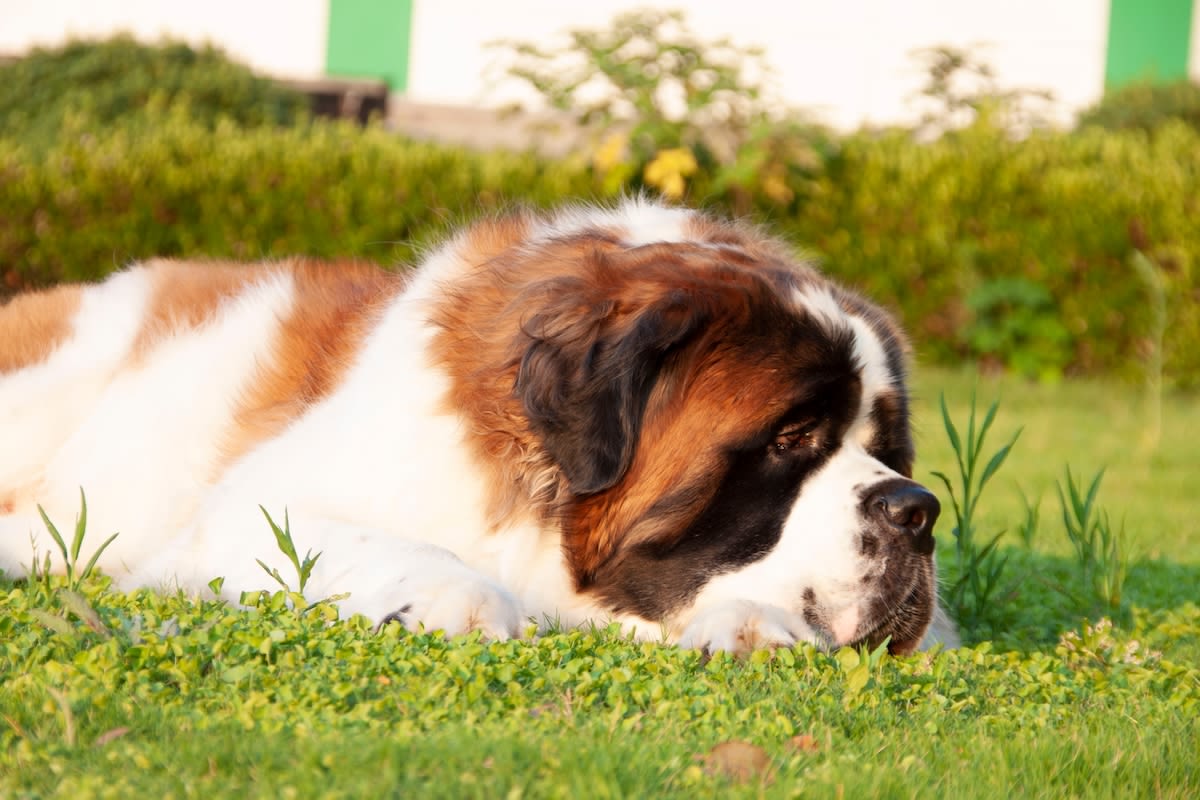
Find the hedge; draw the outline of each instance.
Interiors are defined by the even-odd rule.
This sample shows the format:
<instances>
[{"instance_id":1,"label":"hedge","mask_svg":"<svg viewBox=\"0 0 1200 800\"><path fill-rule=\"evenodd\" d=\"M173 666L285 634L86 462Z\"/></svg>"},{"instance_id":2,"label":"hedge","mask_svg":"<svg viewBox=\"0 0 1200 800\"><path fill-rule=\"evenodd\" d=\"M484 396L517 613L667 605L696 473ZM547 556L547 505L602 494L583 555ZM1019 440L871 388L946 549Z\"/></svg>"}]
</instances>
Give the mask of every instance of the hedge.
<instances>
[{"instance_id":1,"label":"hedge","mask_svg":"<svg viewBox=\"0 0 1200 800\"><path fill-rule=\"evenodd\" d=\"M1200 289L1196 276L1200 241L1200 134L1181 124L1153 131L1038 134L1019 142L979 127L920 145L901 132L844 138L814 176L807 176L786 207L758 200L753 215L816 257L828 271L899 311L924 358L941 363L976 358L1034 375L1109 372L1138 377L1156 348L1154 282L1161 280L1166 296L1166 374L1177 384L1200 384ZM47 150L0 139L0 271L8 290L69 279L94 279L132 260L156 255L252 258L288 254L349 255L402 264L450 225L517 201L546 206L567 198L595 198L606 191L585 160L548 161L522 154L482 153L404 140L378 129L318 123L290 129L241 129L221 124L214 133L180 115L147 123L63 133ZM705 193L702 175L694 180L692 200L720 209L728 198ZM1139 251L1152 267L1147 271L1133 263Z\"/></svg>"},{"instance_id":2,"label":"hedge","mask_svg":"<svg viewBox=\"0 0 1200 800\"><path fill-rule=\"evenodd\" d=\"M243 129L222 123L213 134L180 115L154 124L140 124L104 132L65 136L44 156L11 141L0 140L0 272L10 288L98 278L132 261L153 256L205 256L250 259L296 254L326 257L350 255L385 263L404 263L413 260L415 249L455 223L518 200L545 205L564 197L587 195L593 183L583 171L514 154L479 156L463 150L401 140L375 127L361 130L348 123L317 124L289 129Z\"/></svg>"},{"instance_id":3,"label":"hedge","mask_svg":"<svg viewBox=\"0 0 1200 800\"><path fill-rule=\"evenodd\" d=\"M1130 83L1109 92L1094 106L1084 111L1079 118L1080 126L1097 126L1109 129L1137 129L1152 131L1173 121L1182 121L1200 131L1200 81L1181 79L1173 81L1145 81Z\"/></svg>"},{"instance_id":4,"label":"hedge","mask_svg":"<svg viewBox=\"0 0 1200 800\"><path fill-rule=\"evenodd\" d=\"M1155 283L1161 282L1166 302L1165 360L1167 373L1183 384L1200 381L1200 132L1177 122L1158 131L1045 133L1017 142L986 129L969 130L920 146L904 133L847 139L801 207L788 216L786 231L820 255L827 269L899 309L926 356L944 362L967 356L987 358L1037 374L1114 371L1139 376L1155 350ZM1134 262L1140 252L1151 267L1147 275ZM996 350L984 349L990 338Z\"/></svg>"},{"instance_id":5,"label":"hedge","mask_svg":"<svg viewBox=\"0 0 1200 800\"><path fill-rule=\"evenodd\" d=\"M53 48L35 48L12 63L0 63L0 135L22 139L34 145L52 142L68 117L84 113L93 124L111 125L149 108L181 108L194 120L213 127L218 119L230 119L241 125L291 125L308 115L308 97L259 75L210 44L195 48L178 40L146 45L126 33L106 40L74 40Z\"/></svg>"}]
</instances>

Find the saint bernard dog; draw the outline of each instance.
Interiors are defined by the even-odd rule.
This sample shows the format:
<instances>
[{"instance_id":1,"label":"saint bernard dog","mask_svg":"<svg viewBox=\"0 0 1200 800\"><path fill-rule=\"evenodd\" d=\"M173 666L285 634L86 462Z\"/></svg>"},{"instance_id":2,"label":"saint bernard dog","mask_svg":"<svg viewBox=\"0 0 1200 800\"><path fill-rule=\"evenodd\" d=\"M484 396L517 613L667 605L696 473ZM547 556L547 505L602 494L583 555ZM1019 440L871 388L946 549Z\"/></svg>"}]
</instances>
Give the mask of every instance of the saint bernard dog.
<instances>
[{"instance_id":1,"label":"saint bernard dog","mask_svg":"<svg viewBox=\"0 0 1200 800\"><path fill-rule=\"evenodd\" d=\"M520 212L476 223L433 252L408 276L357 264L285 260L247 265L160 260L138 264L99 283L18 295L0 308L0 570L16 578L52 546L37 507L68 531L86 492L89 549L119 531L97 564L123 588L168 586L201 593L218 576L226 599L273 585L255 559L292 574L262 513L289 524L299 552L321 553L306 591L311 599L347 592L339 610L452 635L474 630L497 639L521 635L532 623L568 626L615 621L636 637L709 650L744 651L805 641L831 647L861 643L907 654L920 646L937 611L933 530L940 503L914 480L902 333L881 309L836 286L756 229L636 198L612 208L576 207L549 214Z\"/></svg>"}]
</instances>

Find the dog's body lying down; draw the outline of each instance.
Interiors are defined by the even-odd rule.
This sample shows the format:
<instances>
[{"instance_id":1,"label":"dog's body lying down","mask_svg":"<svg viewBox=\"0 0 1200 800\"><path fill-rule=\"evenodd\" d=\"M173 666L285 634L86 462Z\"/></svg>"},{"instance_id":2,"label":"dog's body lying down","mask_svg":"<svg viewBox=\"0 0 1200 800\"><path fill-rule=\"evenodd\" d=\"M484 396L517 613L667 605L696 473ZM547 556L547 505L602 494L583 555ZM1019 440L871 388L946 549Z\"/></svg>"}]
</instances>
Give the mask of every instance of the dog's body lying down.
<instances>
[{"instance_id":1,"label":"dog's body lying down","mask_svg":"<svg viewBox=\"0 0 1200 800\"><path fill-rule=\"evenodd\" d=\"M743 650L804 640L832 646L889 640L892 652L909 652L921 643L936 609L932 529L940 508L934 496L914 482L901 333L880 309L828 282L762 234L687 211L632 200L615 209L576 208L545 216L521 213L475 224L431 255L409 280L361 266L284 261L246 266L166 262L137 265L98 284L19 296L0 309L0 570L19 576L48 543L36 507L68 524L86 490L92 543L120 531L98 564L123 585L176 585L194 591L221 575L227 597L270 585L255 559L284 568L259 505L281 522L286 511L299 550L321 553L307 592L313 597L350 592L341 609L453 633L477 628L494 637L516 636L530 618L568 625L615 620L640 636L711 649Z\"/></svg>"}]
</instances>

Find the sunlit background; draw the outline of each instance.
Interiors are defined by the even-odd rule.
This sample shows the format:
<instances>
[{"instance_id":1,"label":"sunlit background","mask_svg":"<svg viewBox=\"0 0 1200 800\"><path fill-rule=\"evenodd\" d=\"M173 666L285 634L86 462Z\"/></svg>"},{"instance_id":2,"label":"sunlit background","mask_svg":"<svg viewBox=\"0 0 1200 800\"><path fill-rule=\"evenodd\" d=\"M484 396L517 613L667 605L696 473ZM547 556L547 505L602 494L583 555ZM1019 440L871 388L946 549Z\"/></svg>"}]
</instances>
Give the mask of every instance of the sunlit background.
<instances>
[{"instance_id":1,"label":"sunlit background","mask_svg":"<svg viewBox=\"0 0 1200 800\"><path fill-rule=\"evenodd\" d=\"M1200 18L1193 0L738 0L594 1L484 0L0 0L0 139L27 182L0 192L0 296L66 278L95 278L132 259L159 255L256 257L301 253L403 264L456 220L520 201L541 205L641 191L769 223L831 273L897 311L929 363L971 363L1044 381L1096 373L1192 386L1200 382L1200 307L1197 131L1200 127Z\"/></svg>"},{"instance_id":2,"label":"sunlit background","mask_svg":"<svg viewBox=\"0 0 1200 800\"><path fill-rule=\"evenodd\" d=\"M917 478L941 494L938 538L941 597L972 649L897 661L862 652L778 651L742 664L625 643L614 633L575 632L497 644L405 636L291 611L282 592L251 613L178 594L124 596L93 575L74 593L0 576L0 797L712 797L1200 797L1195 715L1200 707L1200 470L1200 0L57 0L0 0L0 301L64 281L96 281L142 258L346 258L404 270L460 223L519 204L544 207L644 193L764 225L831 276L891 310L910 335ZM737 787L714 773L714 757L731 739L748 741L762 779Z\"/></svg>"},{"instance_id":3,"label":"sunlit background","mask_svg":"<svg viewBox=\"0 0 1200 800\"><path fill-rule=\"evenodd\" d=\"M366 78L384 81L393 98L392 121L403 128L412 112L404 102L472 108L503 103L508 93L487 83L491 55L484 45L495 40L553 41L569 29L601 26L619 13L642 8L683 9L694 32L707 39L728 36L736 45L764 47L782 99L841 129L913 121L921 111L911 100L923 84L925 69L916 53L935 47L969 48L976 58L990 66L1000 88L1040 88L1054 95L1049 115L1061 125L1099 99L1106 88L1149 77L1165 80L1200 76L1200 16L1193 13L1194 0L858 0L847 2L812 0L701 0L657 2L530 0L210 0L206 2L164 2L157 0L3 0L0 4L0 55L17 56L36 45L56 45L71 37L96 37L126 31L151 41L167 36L195 43L211 42L263 73L285 79Z\"/></svg>"}]
</instances>

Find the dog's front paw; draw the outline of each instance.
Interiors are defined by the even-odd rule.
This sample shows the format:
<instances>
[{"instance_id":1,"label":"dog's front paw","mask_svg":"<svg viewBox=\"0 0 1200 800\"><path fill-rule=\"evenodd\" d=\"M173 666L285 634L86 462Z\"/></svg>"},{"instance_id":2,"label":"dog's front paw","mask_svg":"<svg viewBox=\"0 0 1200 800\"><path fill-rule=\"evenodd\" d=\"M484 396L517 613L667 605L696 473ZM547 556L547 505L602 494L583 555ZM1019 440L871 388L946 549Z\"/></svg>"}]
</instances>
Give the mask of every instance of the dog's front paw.
<instances>
[{"instance_id":1,"label":"dog's front paw","mask_svg":"<svg viewBox=\"0 0 1200 800\"><path fill-rule=\"evenodd\" d=\"M522 617L518 602L509 592L483 575L466 570L454 570L447 573L429 575L421 578L409 578L401 583L398 594L403 597L402 604L382 616L380 625L396 620L409 630L441 631L448 637L479 630L487 639L504 640L521 635Z\"/></svg>"},{"instance_id":2,"label":"dog's front paw","mask_svg":"<svg viewBox=\"0 0 1200 800\"><path fill-rule=\"evenodd\" d=\"M818 638L802 617L778 607L760 604L745 600L731 600L702 610L694 616L684 629L678 643L681 647L701 650L711 653L722 650L737 654L745 654L757 649L792 646L801 641L816 642Z\"/></svg>"}]
</instances>

